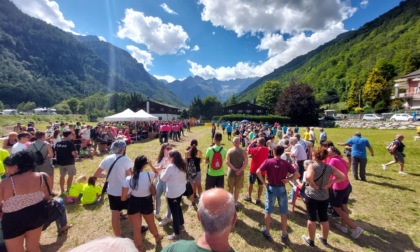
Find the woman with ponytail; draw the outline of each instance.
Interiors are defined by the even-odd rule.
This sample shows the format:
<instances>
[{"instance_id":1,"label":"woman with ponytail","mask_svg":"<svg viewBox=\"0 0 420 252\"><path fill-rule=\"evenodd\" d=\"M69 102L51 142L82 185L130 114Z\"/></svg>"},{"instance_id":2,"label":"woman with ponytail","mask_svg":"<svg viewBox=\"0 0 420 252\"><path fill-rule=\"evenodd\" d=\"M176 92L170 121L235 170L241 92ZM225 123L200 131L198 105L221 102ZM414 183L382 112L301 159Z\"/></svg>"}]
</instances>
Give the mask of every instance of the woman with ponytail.
<instances>
[{"instance_id":1,"label":"woman with ponytail","mask_svg":"<svg viewBox=\"0 0 420 252\"><path fill-rule=\"evenodd\" d=\"M195 177L190 179L189 181L191 184L193 189L194 195L198 194L197 198L201 195L202 191L201 178L202 180L200 164L202 159L202 153L201 151L197 149L198 143L197 139L192 139L190 145L185 154L185 160L188 166L193 165L195 166L196 171L196 175Z\"/></svg>"},{"instance_id":2,"label":"woman with ponytail","mask_svg":"<svg viewBox=\"0 0 420 252\"><path fill-rule=\"evenodd\" d=\"M129 220L133 228L133 236L134 242L139 251L143 251L141 229L143 216L149 228L150 231L154 236L157 243L164 237L160 235L155 224L153 214L153 200L150 189L153 180L158 172L152 164L152 162L142 155L135 159L133 171L132 175L127 177L123 182L123 184L121 200L124 201L128 200L128 207L127 211ZM144 169L147 163L154 172L145 172ZM128 195L132 195L129 198Z\"/></svg>"}]
</instances>

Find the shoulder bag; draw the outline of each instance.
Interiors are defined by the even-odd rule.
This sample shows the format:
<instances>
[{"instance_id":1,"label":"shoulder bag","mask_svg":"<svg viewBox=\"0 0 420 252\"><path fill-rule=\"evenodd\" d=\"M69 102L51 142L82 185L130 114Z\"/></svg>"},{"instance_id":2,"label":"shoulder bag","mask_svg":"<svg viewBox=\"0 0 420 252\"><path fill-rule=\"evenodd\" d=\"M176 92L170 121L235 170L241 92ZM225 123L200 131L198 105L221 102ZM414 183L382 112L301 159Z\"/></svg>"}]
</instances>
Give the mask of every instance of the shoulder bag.
<instances>
[{"instance_id":1,"label":"shoulder bag","mask_svg":"<svg viewBox=\"0 0 420 252\"><path fill-rule=\"evenodd\" d=\"M151 180L149 172L147 172L148 178L149 178L150 186L150 191L152 196L155 196L156 194L156 188L154 184Z\"/></svg>"},{"instance_id":2,"label":"shoulder bag","mask_svg":"<svg viewBox=\"0 0 420 252\"><path fill-rule=\"evenodd\" d=\"M45 221L43 226L43 230L46 230L52 222L53 222L60 218L63 214L64 209L62 207L59 202L53 199L49 199L51 200L46 201L45 210ZM46 184L49 196L51 196L51 192L45 176L44 174L41 174L42 178Z\"/></svg>"},{"instance_id":3,"label":"shoulder bag","mask_svg":"<svg viewBox=\"0 0 420 252\"><path fill-rule=\"evenodd\" d=\"M314 180L314 184L315 183L322 177L323 177L324 174L326 170L326 166L324 163L323 167L324 166L323 172L321 174L318 178ZM303 183L303 184L299 192L302 193L304 193L307 185L308 185L308 182L307 182Z\"/></svg>"},{"instance_id":4,"label":"shoulder bag","mask_svg":"<svg viewBox=\"0 0 420 252\"><path fill-rule=\"evenodd\" d=\"M113 168L115 164L123 155L122 155L118 157L112 164L107 174L106 180L103 187L102 192L102 194L105 194L107 192L108 184L108 179Z\"/></svg>"}]
</instances>

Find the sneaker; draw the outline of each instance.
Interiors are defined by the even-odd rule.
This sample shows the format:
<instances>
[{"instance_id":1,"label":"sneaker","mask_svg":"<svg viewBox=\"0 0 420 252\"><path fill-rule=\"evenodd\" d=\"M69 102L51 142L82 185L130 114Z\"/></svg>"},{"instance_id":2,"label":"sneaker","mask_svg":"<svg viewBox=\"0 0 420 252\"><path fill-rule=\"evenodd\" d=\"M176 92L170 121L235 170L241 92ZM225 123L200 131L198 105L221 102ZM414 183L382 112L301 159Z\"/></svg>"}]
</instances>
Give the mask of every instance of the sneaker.
<instances>
[{"instance_id":1,"label":"sneaker","mask_svg":"<svg viewBox=\"0 0 420 252\"><path fill-rule=\"evenodd\" d=\"M180 225L179 230L181 231L179 232L184 232L185 230L185 229L184 225Z\"/></svg>"},{"instance_id":2,"label":"sneaker","mask_svg":"<svg viewBox=\"0 0 420 252\"><path fill-rule=\"evenodd\" d=\"M403 171L399 171L399 174L406 175L407 173Z\"/></svg>"},{"instance_id":3,"label":"sneaker","mask_svg":"<svg viewBox=\"0 0 420 252\"><path fill-rule=\"evenodd\" d=\"M238 202L236 202L235 205L235 210L238 211L240 206Z\"/></svg>"},{"instance_id":4,"label":"sneaker","mask_svg":"<svg viewBox=\"0 0 420 252\"><path fill-rule=\"evenodd\" d=\"M352 230L351 235L352 238L357 239L364 231L362 228L358 227L356 229Z\"/></svg>"},{"instance_id":5,"label":"sneaker","mask_svg":"<svg viewBox=\"0 0 420 252\"><path fill-rule=\"evenodd\" d=\"M261 204L261 200L257 199L256 201L256 205L260 205Z\"/></svg>"},{"instance_id":6,"label":"sneaker","mask_svg":"<svg viewBox=\"0 0 420 252\"><path fill-rule=\"evenodd\" d=\"M345 233L349 232L348 231L348 228L344 226L343 226L339 223L335 223L335 227L341 231Z\"/></svg>"},{"instance_id":7,"label":"sneaker","mask_svg":"<svg viewBox=\"0 0 420 252\"><path fill-rule=\"evenodd\" d=\"M252 204L252 199L250 197L246 196L244 197L244 201L251 202Z\"/></svg>"},{"instance_id":8,"label":"sneaker","mask_svg":"<svg viewBox=\"0 0 420 252\"><path fill-rule=\"evenodd\" d=\"M314 241L310 240L310 238L304 235L302 235L302 239L307 245L311 247L315 247Z\"/></svg>"},{"instance_id":9,"label":"sneaker","mask_svg":"<svg viewBox=\"0 0 420 252\"><path fill-rule=\"evenodd\" d=\"M173 241L178 241L179 239L179 235L173 234L168 236L167 235L167 239Z\"/></svg>"},{"instance_id":10,"label":"sneaker","mask_svg":"<svg viewBox=\"0 0 420 252\"><path fill-rule=\"evenodd\" d=\"M288 237L289 239L287 232L286 234L282 234L281 237L281 241L282 243L286 243L288 241Z\"/></svg>"},{"instance_id":11,"label":"sneaker","mask_svg":"<svg viewBox=\"0 0 420 252\"><path fill-rule=\"evenodd\" d=\"M156 213L156 210L154 210L154 215L156 219L161 219L161 217L159 213Z\"/></svg>"},{"instance_id":12,"label":"sneaker","mask_svg":"<svg viewBox=\"0 0 420 252\"><path fill-rule=\"evenodd\" d=\"M318 234L316 234L316 236L321 243L325 246L329 246L329 245L326 239L323 238L322 235Z\"/></svg>"},{"instance_id":13,"label":"sneaker","mask_svg":"<svg viewBox=\"0 0 420 252\"><path fill-rule=\"evenodd\" d=\"M382 164L382 169L385 170L386 170L386 165L384 164Z\"/></svg>"},{"instance_id":14,"label":"sneaker","mask_svg":"<svg viewBox=\"0 0 420 252\"><path fill-rule=\"evenodd\" d=\"M262 233L264 237L268 240L271 240L272 239L271 235L267 232L265 227L262 228Z\"/></svg>"},{"instance_id":15,"label":"sneaker","mask_svg":"<svg viewBox=\"0 0 420 252\"><path fill-rule=\"evenodd\" d=\"M160 221L158 225L161 226L161 227L166 225L170 223L171 221L172 223L172 218L168 218L167 217L163 218L161 222Z\"/></svg>"}]
</instances>

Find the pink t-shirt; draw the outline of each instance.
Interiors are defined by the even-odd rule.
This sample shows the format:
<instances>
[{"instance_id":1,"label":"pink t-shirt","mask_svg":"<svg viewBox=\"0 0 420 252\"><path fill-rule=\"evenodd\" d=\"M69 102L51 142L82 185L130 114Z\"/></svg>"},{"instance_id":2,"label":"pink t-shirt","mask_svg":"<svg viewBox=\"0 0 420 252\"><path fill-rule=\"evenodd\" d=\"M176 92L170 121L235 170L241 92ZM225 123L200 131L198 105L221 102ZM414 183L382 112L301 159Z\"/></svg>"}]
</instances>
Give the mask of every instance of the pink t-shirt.
<instances>
[{"instance_id":1,"label":"pink t-shirt","mask_svg":"<svg viewBox=\"0 0 420 252\"><path fill-rule=\"evenodd\" d=\"M345 175L346 179L343 181L339 183L334 183L332 187L335 190L344 190L349 184L350 183L348 179L348 170L347 168L348 162L344 160L341 156L335 156L330 159L328 164L334 167L340 171ZM331 179L335 179L335 175L334 177L332 174Z\"/></svg>"}]
</instances>

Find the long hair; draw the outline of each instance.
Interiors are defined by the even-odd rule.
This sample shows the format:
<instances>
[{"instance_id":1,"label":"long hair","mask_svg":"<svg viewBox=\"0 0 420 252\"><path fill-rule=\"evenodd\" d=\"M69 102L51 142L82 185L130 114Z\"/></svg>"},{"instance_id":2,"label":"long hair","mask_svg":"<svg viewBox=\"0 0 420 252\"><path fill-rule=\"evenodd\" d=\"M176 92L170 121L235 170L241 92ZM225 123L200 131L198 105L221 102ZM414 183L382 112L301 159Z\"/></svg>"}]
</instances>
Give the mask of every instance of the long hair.
<instances>
[{"instance_id":1,"label":"long hair","mask_svg":"<svg viewBox=\"0 0 420 252\"><path fill-rule=\"evenodd\" d=\"M158 162L156 163L160 163L162 160L164 156L164 152L165 148L166 148L171 145L168 143L163 143L161 146L161 147L158 157L156 161Z\"/></svg>"},{"instance_id":2,"label":"long hair","mask_svg":"<svg viewBox=\"0 0 420 252\"><path fill-rule=\"evenodd\" d=\"M190 154L191 158L197 157L196 156L198 151L197 149L198 141L196 139L192 139L194 140L191 140L190 147Z\"/></svg>"},{"instance_id":3,"label":"long hair","mask_svg":"<svg viewBox=\"0 0 420 252\"><path fill-rule=\"evenodd\" d=\"M140 174L147 163L147 158L143 155L136 157L134 164L132 177L131 178L129 182L129 186L134 190L136 190L138 186L138 181Z\"/></svg>"},{"instance_id":4,"label":"long hair","mask_svg":"<svg viewBox=\"0 0 420 252\"><path fill-rule=\"evenodd\" d=\"M186 172L186 164L179 151L175 150L169 152L169 157L172 157L173 159L173 164L180 170L184 172Z\"/></svg>"},{"instance_id":5,"label":"long hair","mask_svg":"<svg viewBox=\"0 0 420 252\"><path fill-rule=\"evenodd\" d=\"M34 153L25 151L21 151L14 154L9 158L11 158L11 162L12 164L17 166L18 170L14 175L16 175L24 173L29 171L34 172L35 170L35 157Z\"/></svg>"}]
</instances>

